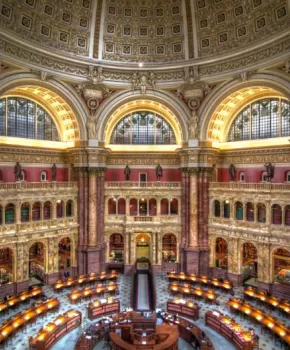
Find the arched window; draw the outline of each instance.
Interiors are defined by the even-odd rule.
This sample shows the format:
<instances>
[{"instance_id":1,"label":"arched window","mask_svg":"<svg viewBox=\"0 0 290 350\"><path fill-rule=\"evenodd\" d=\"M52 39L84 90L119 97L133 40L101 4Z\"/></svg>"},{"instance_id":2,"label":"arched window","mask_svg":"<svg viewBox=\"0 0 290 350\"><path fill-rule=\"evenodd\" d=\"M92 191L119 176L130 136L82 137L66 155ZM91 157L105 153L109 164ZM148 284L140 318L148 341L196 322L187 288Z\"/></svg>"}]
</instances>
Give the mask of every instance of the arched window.
<instances>
[{"instance_id":1,"label":"arched window","mask_svg":"<svg viewBox=\"0 0 290 350\"><path fill-rule=\"evenodd\" d=\"M130 216L137 216L137 199L133 198L131 199L130 200Z\"/></svg>"},{"instance_id":2,"label":"arched window","mask_svg":"<svg viewBox=\"0 0 290 350\"><path fill-rule=\"evenodd\" d=\"M287 171L286 176L286 182L290 182L290 171Z\"/></svg>"},{"instance_id":3,"label":"arched window","mask_svg":"<svg viewBox=\"0 0 290 350\"><path fill-rule=\"evenodd\" d=\"M290 226L290 205L286 205L284 211L285 209L285 225Z\"/></svg>"},{"instance_id":4,"label":"arched window","mask_svg":"<svg viewBox=\"0 0 290 350\"><path fill-rule=\"evenodd\" d=\"M123 262L124 258L124 237L119 233L114 233L110 236L109 255L109 261L122 262Z\"/></svg>"},{"instance_id":5,"label":"arched window","mask_svg":"<svg viewBox=\"0 0 290 350\"><path fill-rule=\"evenodd\" d=\"M56 217L58 218L62 218L64 213L63 214L64 204L62 200L58 200L56 204Z\"/></svg>"},{"instance_id":6,"label":"arched window","mask_svg":"<svg viewBox=\"0 0 290 350\"><path fill-rule=\"evenodd\" d=\"M178 214L178 200L176 198L172 198L170 201L170 212L171 216L173 213L173 215Z\"/></svg>"},{"instance_id":7,"label":"arched window","mask_svg":"<svg viewBox=\"0 0 290 350\"><path fill-rule=\"evenodd\" d=\"M15 263L14 256L14 252L9 248L1 248L0 251L0 261L1 281L1 285L2 285L13 282L13 264Z\"/></svg>"},{"instance_id":8,"label":"arched window","mask_svg":"<svg viewBox=\"0 0 290 350\"><path fill-rule=\"evenodd\" d=\"M66 203L66 217L72 217L73 215L73 202L72 200L68 200Z\"/></svg>"},{"instance_id":9,"label":"arched window","mask_svg":"<svg viewBox=\"0 0 290 350\"><path fill-rule=\"evenodd\" d=\"M239 181L241 182L245 182L246 181L246 177L245 172L240 172L239 175Z\"/></svg>"},{"instance_id":10,"label":"arched window","mask_svg":"<svg viewBox=\"0 0 290 350\"><path fill-rule=\"evenodd\" d=\"M127 115L120 120L117 124L112 134L111 139L111 144L176 144L175 136L171 126L164 118L157 114L149 111L140 111L136 112L133 112Z\"/></svg>"},{"instance_id":11,"label":"arched window","mask_svg":"<svg viewBox=\"0 0 290 350\"><path fill-rule=\"evenodd\" d=\"M66 269L71 267L71 239L68 237L64 237L59 243L59 248L58 252L59 258L59 269L63 268L67 268Z\"/></svg>"},{"instance_id":12,"label":"arched window","mask_svg":"<svg viewBox=\"0 0 290 350\"><path fill-rule=\"evenodd\" d=\"M21 222L28 222L29 220L30 207L29 203L23 203L21 206Z\"/></svg>"},{"instance_id":13,"label":"arched window","mask_svg":"<svg viewBox=\"0 0 290 350\"><path fill-rule=\"evenodd\" d=\"M251 140L269 138L286 136L290 136L290 102L284 99L272 98L264 99L253 102L245 107L236 117L231 125L228 137L228 141L232 141Z\"/></svg>"},{"instance_id":14,"label":"arched window","mask_svg":"<svg viewBox=\"0 0 290 350\"><path fill-rule=\"evenodd\" d=\"M124 198L120 198L118 201L118 215L125 215L126 213L126 202Z\"/></svg>"},{"instance_id":15,"label":"arched window","mask_svg":"<svg viewBox=\"0 0 290 350\"><path fill-rule=\"evenodd\" d=\"M290 284L289 269L290 271L290 251L289 249L281 248L277 248L273 253L273 266L274 278L274 282L285 283Z\"/></svg>"},{"instance_id":16,"label":"arched window","mask_svg":"<svg viewBox=\"0 0 290 350\"><path fill-rule=\"evenodd\" d=\"M32 213L32 219L33 221L37 221L40 220L41 216L40 218L41 205L40 202L35 202L34 204L33 202Z\"/></svg>"},{"instance_id":17,"label":"arched window","mask_svg":"<svg viewBox=\"0 0 290 350\"><path fill-rule=\"evenodd\" d=\"M220 201L218 200L214 200L214 216L216 217L220 217L221 212Z\"/></svg>"},{"instance_id":18,"label":"arched window","mask_svg":"<svg viewBox=\"0 0 290 350\"><path fill-rule=\"evenodd\" d=\"M266 208L265 204L259 203L258 202L257 213L257 221L261 223L265 223L266 221Z\"/></svg>"},{"instance_id":19,"label":"arched window","mask_svg":"<svg viewBox=\"0 0 290 350\"><path fill-rule=\"evenodd\" d=\"M240 202L236 202L235 206L236 212L236 220L243 220L243 204Z\"/></svg>"},{"instance_id":20,"label":"arched window","mask_svg":"<svg viewBox=\"0 0 290 350\"><path fill-rule=\"evenodd\" d=\"M246 220L249 221L254 221L254 205L252 203L248 202L246 205Z\"/></svg>"},{"instance_id":21,"label":"arched window","mask_svg":"<svg viewBox=\"0 0 290 350\"><path fill-rule=\"evenodd\" d=\"M56 125L50 115L38 104L30 100L20 97L9 97L0 99L0 136L7 136L25 138L46 140L59 141L59 137Z\"/></svg>"},{"instance_id":22,"label":"arched window","mask_svg":"<svg viewBox=\"0 0 290 350\"><path fill-rule=\"evenodd\" d=\"M43 210L43 219L46 220L51 219L51 202L47 201L44 203Z\"/></svg>"},{"instance_id":23,"label":"arched window","mask_svg":"<svg viewBox=\"0 0 290 350\"><path fill-rule=\"evenodd\" d=\"M161 201L161 215L168 215L169 213L169 204L168 199L164 198Z\"/></svg>"},{"instance_id":24,"label":"arched window","mask_svg":"<svg viewBox=\"0 0 290 350\"><path fill-rule=\"evenodd\" d=\"M8 224L14 223L15 219L15 209L14 204L10 204L12 203L8 204L5 208L5 223Z\"/></svg>"},{"instance_id":25,"label":"arched window","mask_svg":"<svg viewBox=\"0 0 290 350\"><path fill-rule=\"evenodd\" d=\"M156 199L152 198L149 201L149 216L156 216L157 214L157 208Z\"/></svg>"},{"instance_id":26,"label":"arched window","mask_svg":"<svg viewBox=\"0 0 290 350\"><path fill-rule=\"evenodd\" d=\"M175 235L170 233L166 234L165 234L162 239L162 253L163 261L166 262L174 262L176 261L177 249L177 240Z\"/></svg>"},{"instance_id":27,"label":"arched window","mask_svg":"<svg viewBox=\"0 0 290 350\"><path fill-rule=\"evenodd\" d=\"M282 223L282 210L280 205L276 204L272 206L272 224L274 224L281 225Z\"/></svg>"},{"instance_id":28,"label":"arched window","mask_svg":"<svg viewBox=\"0 0 290 350\"><path fill-rule=\"evenodd\" d=\"M108 214L111 215L115 215L116 213L117 207L116 203L116 199L115 197L113 198L109 198L108 203Z\"/></svg>"},{"instance_id":29,"label":"arched window","mask_svg":"<svg viewBox=\"0 0 290 350\"><path fill-rule=\"evenodd\" d=\"M139 216L147 216L147 199L143 198L142 197L139 201Z\"/></svg>"},{"instance_id":30,"label":"arched window","mask_svg":"<svg viewBox=\"0 0 290 350\"><path fill-rule=\"evenodd\" d=\"M46 181L47 181L47 175L46 171L42 171L41 173L40 180L41 182Z\"/></svg>"},{"instance_id":31,"label":"arched window","mask_svg":"<svg viewBox=\"0 0 290 350\"><path fill-rule=\"evenodd\" d=\"M3 215L2 217L3 213L3 208L1 204L0 206L0 225L2 225L3 224L2 219Z\"/></svg>"},{"instance_id":32,"label":"arched window","mask_svg":"<svg viewBox=\"0 0 290 350\"><path fill-rule=\"evenodd\" d=\"M224 201L224 218L225 218L229 219L230 217L230 204L228 200Z\"/></svg>"}]
</instances>

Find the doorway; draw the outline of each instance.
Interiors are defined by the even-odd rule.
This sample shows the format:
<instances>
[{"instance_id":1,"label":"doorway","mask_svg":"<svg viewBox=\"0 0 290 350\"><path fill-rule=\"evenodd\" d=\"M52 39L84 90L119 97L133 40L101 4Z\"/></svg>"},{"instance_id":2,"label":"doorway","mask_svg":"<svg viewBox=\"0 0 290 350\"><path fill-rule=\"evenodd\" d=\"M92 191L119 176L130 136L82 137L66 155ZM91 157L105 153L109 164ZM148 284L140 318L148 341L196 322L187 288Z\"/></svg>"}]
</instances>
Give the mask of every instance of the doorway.
<instances>
[{"instance_id":1,"label":"doorway","mask_svg":"<svg viewBox=\"0 0 290 350\"><path fill-rule=\"evenodd\" d=\"M150 259L150 244L151 238L149 234L145 233L141 233L136 236L136 259L141 258L145 258Z\"/></svg>"},{"instance_id":2,"label":"doorway","mask_svg":"<svg viewBox=\"0 0 290 350\"><path fill-rule=\"evenodd\" d=\"M139 173L139 181L140 187L146 187L147 179L147 173Z\"/></svg>"}]
</instances>

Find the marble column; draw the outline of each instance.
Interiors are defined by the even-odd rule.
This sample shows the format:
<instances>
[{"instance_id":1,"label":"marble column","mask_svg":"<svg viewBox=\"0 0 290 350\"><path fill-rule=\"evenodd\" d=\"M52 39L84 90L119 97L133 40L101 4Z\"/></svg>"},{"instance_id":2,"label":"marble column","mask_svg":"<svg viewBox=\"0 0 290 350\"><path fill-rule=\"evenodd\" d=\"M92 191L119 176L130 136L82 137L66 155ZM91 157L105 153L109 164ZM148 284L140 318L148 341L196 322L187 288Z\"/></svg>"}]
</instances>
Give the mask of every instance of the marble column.
<instances>
[{"instance_id":1,"label":"marble column","mask_svg":"<svg viewBox=\"0 0 290 350\"><path fill-rule=\"evenodd\" d=\"M88 231L89 235L88 244L91 248L97 246L98 241L97 232L97 209L98 211L97 202L97 178L96 169L92 168L90 169L89 170L89 201L88 205L89 211L89 220Z\"/></svg>"},{"instance_id":2,"label":"marble column","mask_svg":"<svg viewBox=\"0 0 290 350\"><path fill-rule=\"evenodd\" d=\"M189 245L188 243L189 248L196 248L198 245L198 173L195 169L190 174L190 199L189 197L190 203L190 212L189 233Z\"/></svg>"}]
</instances>

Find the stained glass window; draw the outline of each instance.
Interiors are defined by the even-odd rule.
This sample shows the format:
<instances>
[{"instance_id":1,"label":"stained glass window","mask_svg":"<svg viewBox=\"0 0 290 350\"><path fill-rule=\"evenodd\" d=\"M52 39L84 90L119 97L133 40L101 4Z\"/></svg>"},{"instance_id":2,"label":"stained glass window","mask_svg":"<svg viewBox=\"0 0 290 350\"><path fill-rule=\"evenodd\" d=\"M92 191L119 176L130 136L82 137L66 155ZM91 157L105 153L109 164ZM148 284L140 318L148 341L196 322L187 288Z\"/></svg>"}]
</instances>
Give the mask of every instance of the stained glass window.
<instances>
[{"instance_id":1,"label":"stained glass window","mask_svg":"<svg viewBox=\"0 0 290 350\"><path fill-rule=\"evenodd\" d=\"M175 136L171 126L169 124L164 118L152 112L144 111L137 111L139 112L134 112L124 117L119 121L114 130L112 134L111 140L111 144L176 144Z\"/></svg>"},{"instance_id":2,"label":"stained glass window","mask_svg":"<svg viewBox=\"0 0 290 350\"><path fill-rule=\"evenodd\" d=\"M48 113L44 109L34 102L24 98L18 97L9 97L0 99L0 136L7 136L25 138L59 141L59 137L56 125Z\"/></svg>"},{"instance_id":3,"label":"stained glass window","mask_svg":"<svg viewBox=\"0 0 290 350\"><path fill-rule=\"evenodd\" d=\"M282 99L274 98L269 99L264 99L256 101L248 105L237 115L232 124L228 136L228 141L236 141L262 139L285 136L290 136L290 102Z\"/></svg>"}]
</instances>

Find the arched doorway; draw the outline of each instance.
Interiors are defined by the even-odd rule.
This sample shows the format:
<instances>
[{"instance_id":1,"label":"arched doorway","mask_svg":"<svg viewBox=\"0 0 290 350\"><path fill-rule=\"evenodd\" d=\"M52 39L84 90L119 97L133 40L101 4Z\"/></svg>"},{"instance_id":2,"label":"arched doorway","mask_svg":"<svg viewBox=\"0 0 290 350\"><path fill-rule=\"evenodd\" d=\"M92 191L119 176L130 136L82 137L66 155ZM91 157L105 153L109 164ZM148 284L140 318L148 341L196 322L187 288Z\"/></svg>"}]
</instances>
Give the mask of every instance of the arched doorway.
<instances>
[{"instance_id":1,"label":"arched doorway","mask_svg":"<svg viewBox=\"0 0 290 350\"><path fill-rule=\"evenodd\" d=\"M139 233L136 237L136 259L141 258L145 258L150 259L150 245L151 237L149 234L145 233Z\"/></svg>"},{"instance_id":2,"label":"arched doorway","mask_svg":"<svg viewBox=\"0 0 290 350\"><path fill-rule=\"evenodd\" d=\"M242 278L244 282L247 281L247 282L255 284L258 272L257 269L257 257L258 259L257 252L257 248L251 243L247 242L242 245ZM254 280L248 281L253 278Z\"/></svg>"},{"instance_id":3,"label":"arched doorway","mask_svg":"<svg viewBox=\"0 0 290 350\"><path fill-rule=\"evenodd\" d=\"M124 236L119 233L114 233L110 236L109 255L109 261L116 262L123 262L124 258Z\"/></svg>"},{"instance_id":4,"label":"arched doorway","mask_svg":"<svg viewBox=\"0 0 290 350\"><path fill-rule=\"evenodd\" d=\"M274 278L274 282L277 282L285 284L290 284L290 251L289 249L281 248L277 248L273 253L273 266Z\"/></svg>"},{"instance_id":5,"label":"arched doorway","mask_svg":"<svg viewBox=\"0 0 290 350\"><path fill-rule=\"evenodd\" d=\"M71 247L72 249L71 243L71 239L68 237L64 237L59 243L59 251L58 249L59 257L59 269L66 269L71 267Z\"/></svg>"},{"instance_id":6,"label":"arched doorway","mask_svg":"<svg viewBox=\"0 0 290 350\"><path fill-rule=\"evenodd\" d=\"M29 273L30 283L33 285L41 283L44 281L45 261L45 248L44 244L40 242L36 242L30 247L29 252Z\"/></svg>"},{"instance_id":7,"label":"arched doorway","mask_svg":"<svg viewBox=\"0 0 290 350\"><path fill-rule=\"evenodd\" d=\"M14 255L12 249L8 248L3 248L1 249L0 250L0 284L2 285L10 283L14 282L13 281L13 261Z\"/></svg>"},{"instance_id":8,"label":"arched doorway","mask_svg":"<svg viewBox=\"0 0 290 350\"><path fill-rule=\"evenodd\" d=\"M216 256L216 267L223 269L228 269L228 245L226 241L223 238L219 237L216 240L216 246L215 250Z\"/></svg>"},{"instance_id":9,"label":"arched doorway","mask_svg":"<svg viewBox=\"0 0 290 350\"><path fill-rule=\"evenodd\" d=\"M175 235L171 233L168 233L164 235L162 239L162 260L165 262L174 262L176 261L177 253L177 240Z\"/></svg>"}]
</instances>

